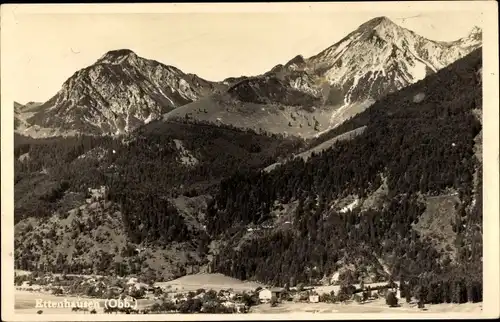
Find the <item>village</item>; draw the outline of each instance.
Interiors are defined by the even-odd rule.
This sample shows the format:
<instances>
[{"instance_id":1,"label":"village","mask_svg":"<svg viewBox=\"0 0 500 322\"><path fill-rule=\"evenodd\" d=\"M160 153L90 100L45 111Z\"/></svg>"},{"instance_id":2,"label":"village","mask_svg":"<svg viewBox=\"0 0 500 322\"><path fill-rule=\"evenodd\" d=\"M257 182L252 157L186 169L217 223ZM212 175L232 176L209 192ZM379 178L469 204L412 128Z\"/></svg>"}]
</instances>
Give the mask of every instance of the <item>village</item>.
<instances>
[{"instance_id":1,"label":"village","mask_svg":"<svg viewBox=\"0 0 500 322\"><path fill-rule=\"evenodd\" d=\"M101 301L108 299L127 299L138 303L136 308L113 309L102 306L97 309L93 309L74 307L70 311L90 314L105 313L146 314L201 313L237 313L241 314L257 312L297 303L307 307L308 304L346 304L355 303L360 305L374 301L385 300L387 307L398 307L401 298L397 283L388 282L365 285L361 284L357 285L305 286L300 284L294 287L269 287L241 282L238 284L231 281L224 288L224 283L214 284L209 283L180 287L174 282L158 282L148 281L135 277L100 276L48 274L23 274L15 276L16 292L24 295L72 298L86 298ZM225 279L226 277L220 274L199 274L206 279ZM35 313L42 314L44 310L39 310ZM29 306L28 302L25 307Z\"/></svg>"}]
</instances>

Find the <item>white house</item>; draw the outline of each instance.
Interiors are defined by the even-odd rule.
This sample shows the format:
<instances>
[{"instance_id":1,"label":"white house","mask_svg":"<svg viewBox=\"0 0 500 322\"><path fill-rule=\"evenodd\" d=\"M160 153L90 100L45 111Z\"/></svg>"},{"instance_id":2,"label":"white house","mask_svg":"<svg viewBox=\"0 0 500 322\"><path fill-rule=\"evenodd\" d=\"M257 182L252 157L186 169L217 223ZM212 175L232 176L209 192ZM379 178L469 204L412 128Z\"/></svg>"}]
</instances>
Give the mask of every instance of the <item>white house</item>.
<instances>
[{"instance_id":1,"label":"white house","mask_svg":"<svg viewBox=\"0 0 500 322\"><path fill-rule=\"evenodd\" d=\"M267 289L263 289L259 291L259 300L262 302L269 302L271 300L272 294L271 290Z\"/></svg>"},{"instance_id":2,"label":"white house","mask_svg":"<svg viewBox=\"0 0 500 322\"><path fill-rule=\"evenodd\" d=\"M134 277L132 277L125 283L128 285L132 285L137 283L138 282L138 278Z\"/></svg>"},{"instance_id":3,"label":"white house","mask_svg":"<svg viewBox=\"0 0 500 322\"><path fill-rule=\"evenodd\" d=\"M145 283L138 282L134 284L129 284L129 290L134 289L138 290L143 289L146 291L150 289L149 285Z\"/></svg>"},{"instance_id":4,"label":"white house","mask_svg":"<svg viewBox=\"0 0 500 322\"><path fill-rule=\"evenodd\" d=\"M284 289L280 288L273 288L267 289L269 288L265 288L260 291L259 292L259 299L260 301L265 303L270 302L271 298L274 296L279 299L279 298L282 292L283 294Z\"/></svg>"},{"instance_id":5,"label":"white house","mask_svg":"<svg viewBox=\"0 0 500 322\"><path fill-rule=\"evenodd\" d=\"M314 303L318 303L319 301L319 295L317 294L313 294L309 295L309 302Z\"/></svg>"}]
</instances>

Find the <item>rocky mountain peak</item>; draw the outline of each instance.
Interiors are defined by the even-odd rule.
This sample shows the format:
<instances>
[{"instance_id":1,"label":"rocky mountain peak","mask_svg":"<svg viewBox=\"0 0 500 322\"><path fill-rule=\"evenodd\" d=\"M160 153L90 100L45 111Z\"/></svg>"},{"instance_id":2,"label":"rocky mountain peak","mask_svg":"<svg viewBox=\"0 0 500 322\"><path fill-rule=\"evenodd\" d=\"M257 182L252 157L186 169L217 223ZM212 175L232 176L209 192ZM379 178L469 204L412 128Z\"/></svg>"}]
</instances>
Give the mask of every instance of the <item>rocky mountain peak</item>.
<instances>
[{"instance_id":1,"label":"rocky mountain peak","mask_svg":"<svg viewBox=\"0 0 500 322\"><path fill-rule=\"evenodd\" d=\"M300 68L304 66L305 66L306 62L303 56L302 55L298 55L292 59L287 63L286 63L284 67L287 68Z\"/></svg>"},{"instance_id":2,"label":"rocky mountain peak","mask_svg":"<svg viewBox=\"0 0 500 322\"><path fill-rule=\"evenodd\" d=\"M97 62L99 64L119 64L126 60L131 59L129 58L136 59L139 57L132 50L128 49L119 49L117 50L113 50L109 51L102 56Z\"/></svg>"},{"instance_id":3,"label":"rocky mountain peak","mask_svg":"<svg viewBox=\"0 0 500 322\"><path fill-rule=\"evenodd\" d=\"M401 40L404 39L413 38L414 34L409 30L402 27L398 25L388 18L386 17L377 17L363 24L354 32L351 35L356 37L357 35L359 41L367 41L371 43L378 44L385 43L385 42L390 44L401 45Z\"/></svg>"},{"instance_id":4,"label":"rocky mountain peak","mask_svg":"<svg viewBox=\"0 0 500 322\"><path fill-rule=\"evenodd\" d=\"M477 40L479 41L482 40L482 30L480 27L476 26L475 25L469 33L467 37L467 38Z\"/></svg>"},{"instance_id":5,"label":"rocky mountain peak","mask_svg":"<svg viewBox=\"0 0 500 322\"><path fill-rule=\"evenodd\" d=\"M388 18L384 16L380 16L372 19L364 23L358 27L358 30L372 30L376 29L393 28L402 28L393 22L393 21Z\"/></svg>"}]
</instances>

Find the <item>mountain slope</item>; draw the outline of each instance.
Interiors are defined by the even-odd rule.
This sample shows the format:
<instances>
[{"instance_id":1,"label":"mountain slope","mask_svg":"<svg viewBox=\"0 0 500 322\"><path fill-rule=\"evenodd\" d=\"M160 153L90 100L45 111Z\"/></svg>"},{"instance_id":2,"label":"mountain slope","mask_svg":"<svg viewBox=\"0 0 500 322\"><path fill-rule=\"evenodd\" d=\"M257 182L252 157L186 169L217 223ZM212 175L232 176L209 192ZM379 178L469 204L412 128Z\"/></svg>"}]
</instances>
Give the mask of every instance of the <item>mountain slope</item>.
<instances>
[{"instance_id":1,"label":"mountain slope","mask_svg":"<svg viewBox=\"0 0 500 322\"><path fill-rule=\"evenodd\" d=\"M20 111L22 107L22 104L15 102L14 103L14 130L16 130L21 127L21 126L26 125L20 117Z\"/></svg>"},{"instance_id":2,"label":"mountain slope","mask_svg":"<svg viewBox=\"0 0 500 322\"><path fill-rule=\"evenodd\" d=\"M167 114L166 118L188 117L215 122L222 122L240 127L261 128L267 131L312 137L336 126L370 106L374 101L390 93L410 85L439 70L481 46L482 37L480 28L474 28L468 36L452 42L441 42L429 40L397 25L385 17L378 17L365 23L335 44L316 55L306 59L299 55L284 65L278 65L263 75L231 80L229 90L223 95L217 95L186 105Z\"/></svg>"},{"instance_id":3,"label":"mountain slope","mask_svg":"<svg viewBox=\"0 0 500 322\"><path fill-rule=\"evenodd\" d=\"M126 133L141 125L157 118L166 112L210 94L225 86L220 84L207 81L192 74L186 74L172 66L167 66L153 60L148 60L140 57L130 50L123 49L108 52L94 64L78 71L63 84L61 89L56 95L39 107L39 112L28 119L28 123L43 128L77 132L89 134L103 134Z\"/></svg>"},{"instance_id":4,"label":"mountain slope","mask_svg":"<svg viewBox=\"0 0 500 322\"><path fill-rule=\"evenodd\" d=\"M16 134L14 144L15 166L14 207L15 215L16 265L32 270L39 265L50 271L97 272L108 274L121 270L122 274L148 268L157 274L167 278L184 274L187 266L199 270L205 265L208 254L206 253L205 210L220 180L238 169L260 169L295 151L302 146L302 142L228 127L197 123L152 121L129 135L120 137L102 136L79 136L36 139ZM130 252L129 248L144 249L140 253ZM40 244L40 238L48 240Z\"/></svg>"},{"instance_id":5,"label":"mountain slope","mask_svg":"<svg viewBox=\"0 0 500 322\"><path fill-rule=\"evenodd\" d=\"M251 279L278 285L301 282L313 283L349 269L355 281L359 278L372 281L383 276L377 275L379 259L386 264L393 278L406 280L413 297L423 297L424 302L442 303L449 296L453 302L480 301L482 284L482 217L480 201L482 186L479 178L483 164L474 156L482 126L476 115L482 108L482 88L479 73L482 63L481 50L477 50L453 64L400 91L385 96L363 112L333 131L332 137L366 126L365 130L349 140L339 140L331 147L305 160L298 158L266 171L239 174L224 180L208 211L208 230L212 236L221 235L218 254L212 263L212 270L243 279ZM428 292L420 295L417 287Z\"/></svg>"},{"instance_id":6,"label":"mountain slope","mask_svg":"<svg viewBox=\"0 0 500 322\"><path fill-rule=\"evenodd\" d=\"M39 107L43 103L31 102L26 103L28 104L23 105L17 102L14 102L14 131L21 132L31 127L27 120L37 112Z\"/></svg>"}]
</instances>

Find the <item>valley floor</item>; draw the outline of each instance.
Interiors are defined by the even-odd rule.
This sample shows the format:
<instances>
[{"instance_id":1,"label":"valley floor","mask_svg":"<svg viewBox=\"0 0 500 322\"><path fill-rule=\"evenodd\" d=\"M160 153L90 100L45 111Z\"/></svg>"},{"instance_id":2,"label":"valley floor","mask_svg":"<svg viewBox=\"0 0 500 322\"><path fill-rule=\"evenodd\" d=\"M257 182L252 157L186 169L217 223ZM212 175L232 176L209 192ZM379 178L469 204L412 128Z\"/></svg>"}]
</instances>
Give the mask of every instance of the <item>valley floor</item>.
<instances>
[{"instance_id":1,"label":"valley floor","mask_svg":"<svg viewBox=\"0 0 500 322\"><path fill-rule=\"evenodd\" d=\"M415 303L410 304L402 303L401 307L389 308L385 303L385 299L379 299L362 304L359 304L354 302L345 304L319 303L307 303L285 302L281 303L276 307L272 307L268 304L262 304L252 307L249 313L262 313L266 314L289 313L295 312L298 313L423 313L459 313L480 314L482 310L482 303L448 304L443 304L427 305L425 310L418 309ZM65 298L69 300L85 300L74 296L57 296L44 293L15 290L15 308L16 314L36 314L39 309L35 307L36 300L40 299L54 301L61 301ZM71 308L42 308L43 314L90 314L81 311L76 313L71 311ZM155 300L139 300L139 310L152 304ZM96 313L103 313L103 304L100 309ZM97 300L102 302L104 300Z\"/></svg>"},{"instance_id":2,"label":"valley floor","mask_svg":"<svg viewBox=\"0 0 500 322\"><path fill-rule=\"evenodd\" d=\"M454 313L481 314L483 303L447 304L426 305L424 310L418 309L416 303L408 303L400 300L401 307L390 308L385 304L385 299L380 298L360 304L353 301L344 304L336 303L318 303L282 302L275 307L271 307L269 303L252 306L249 313L266 313L270 314L281 313L406 313ZM264 285L252 282L246 282L219 274L198 274L196 275L189 275L167 282L155 283L155 286L166 287L177 293L184 293L202 288L215 290L232 289L237 292L251 291L258 287L263 287ZM15 289L15 314L35 314L41 309L44 314L75 314L70 308L36 308L36 300L59 302L65 299L69 301L100 301L100 308L97 313L103 313L104 299L96 299L80 297L72 295L57 296L52 294L39 291L31 291ZM138 300L138 306L139 310L151 305L156 301L152 298ZM315 288L318 293L338 291L338 286L324 286ZM76 314L90 314L88 312L78 311Z\"/></svg>"},{"instance_id":3,"label":"valley floor","mask_svg":"<svg viewBox=\"0 0 500 322\"><path fill-rule=\"evenodd\" d=\"M286 302L280 303L277 307L272 307L268 304L262 304L251 308L250 313L265 313L269 314L286 313L374 313L459 313L480 314L482 310L482 303L446 304L426 305L426 309L422 310L417 308L416 303L409 304L405 303L401 303L401 307L391 308L387 306L384 299L377 299L363 304L359 304L355 302L345 304L333 303L308 303Z\"/></svg>"}]
</instances>

